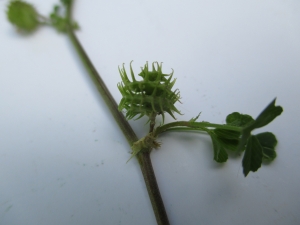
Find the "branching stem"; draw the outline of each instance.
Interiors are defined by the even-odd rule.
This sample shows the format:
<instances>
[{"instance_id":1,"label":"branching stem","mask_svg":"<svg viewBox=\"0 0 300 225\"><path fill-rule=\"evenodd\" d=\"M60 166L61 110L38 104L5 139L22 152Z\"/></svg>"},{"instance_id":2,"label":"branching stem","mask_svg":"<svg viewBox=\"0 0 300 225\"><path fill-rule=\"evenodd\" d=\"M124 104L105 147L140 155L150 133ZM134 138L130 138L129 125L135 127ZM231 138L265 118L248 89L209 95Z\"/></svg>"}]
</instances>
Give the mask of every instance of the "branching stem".
<instances>
[{"instance_id":1,"label":"branching stem","mask_svg":"<svg viewBox=\"0 0 300 225\"><path fill-rule=\"evenodd\" d=\"M83 48L73 31L72 24L72 0L71 4L67 4L66 13L68 23L67 30L68 35L72 42L79 56L90 75L97 88L111 112L114 117L120 128L124 134L130 146L135 142L139 140L122 113L118 110L118 106L114 99L95 68ZM168 218L164 206L159 190L152 165L149 151L143 151L137 155L137 157L145 182L152 205L157 222L158 225L169 225Z\"/></svg>"}]
</instances>

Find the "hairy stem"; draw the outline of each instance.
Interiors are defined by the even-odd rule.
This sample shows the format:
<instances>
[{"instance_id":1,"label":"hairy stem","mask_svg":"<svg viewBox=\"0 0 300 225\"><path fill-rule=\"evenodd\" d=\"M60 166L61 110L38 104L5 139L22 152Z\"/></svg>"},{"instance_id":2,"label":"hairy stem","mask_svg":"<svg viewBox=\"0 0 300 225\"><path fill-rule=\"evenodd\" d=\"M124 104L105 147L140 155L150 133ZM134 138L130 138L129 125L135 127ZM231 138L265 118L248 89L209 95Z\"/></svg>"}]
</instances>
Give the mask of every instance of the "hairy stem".
<instances>
[{"instance_id":1,"label":"hairy stem","mask_svg":"<svg viewBox=\"0 0 300 225\"><path fill-rule=\"evenodd\" d=\"M118 106L111 94L93 65L73 31L72 25L72 0L71 3L67 5L66 12L68 24L67 33L73 44L84 65L89 73L90 76L111 112L131 147L134 142L139 140L122 113L118 110ZM152 165L149 151L142 151L137 157L140 166L145 182L152 205L153 209L158 225L168 225L169 223L165 208L161 197L156 179Z\"/></svg>"}]
</instances>

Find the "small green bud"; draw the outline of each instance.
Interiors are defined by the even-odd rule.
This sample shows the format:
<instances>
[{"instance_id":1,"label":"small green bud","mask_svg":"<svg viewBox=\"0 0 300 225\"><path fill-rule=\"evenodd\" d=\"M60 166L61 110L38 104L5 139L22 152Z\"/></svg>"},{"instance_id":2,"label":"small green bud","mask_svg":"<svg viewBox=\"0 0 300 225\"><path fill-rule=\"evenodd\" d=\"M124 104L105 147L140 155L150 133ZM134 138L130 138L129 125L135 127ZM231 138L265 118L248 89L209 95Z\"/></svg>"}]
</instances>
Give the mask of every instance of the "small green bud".
<instances>
[{"instance_id":1,"label":"small green bud","mask_svg":"<svg viewBox=\"0 0 300 225\"><path fill-rule=\"evenodd\" d=\"M8 20L20 30L23 31L27 32L31 32L35 30L38 27L39 23L39 15L35 9L32 5L27 3L20 0L11 0L8 6L7 14Z\"/></svg>"}]
</instances>

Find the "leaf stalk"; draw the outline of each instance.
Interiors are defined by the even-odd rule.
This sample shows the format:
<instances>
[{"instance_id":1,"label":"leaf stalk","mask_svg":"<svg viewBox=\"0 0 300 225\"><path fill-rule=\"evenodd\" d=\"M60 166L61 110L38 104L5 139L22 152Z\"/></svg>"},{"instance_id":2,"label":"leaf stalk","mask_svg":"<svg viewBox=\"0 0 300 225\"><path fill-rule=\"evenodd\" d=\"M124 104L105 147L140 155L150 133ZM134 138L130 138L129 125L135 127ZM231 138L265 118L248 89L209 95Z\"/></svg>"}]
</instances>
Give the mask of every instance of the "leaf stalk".
<instances>
[{"instance_id":1,"label":"leaf stalk","mask_svg":"<svg viewBox=\"0 0 300 225\"><path fill-rule=\"evenodd\" d=\"M176 122L169 123L158 127L155 129L154 134L155 137L164 132L172 130L191 131L204 131L208 128L220 128L228 130L241 132L242 130L242 128L240 127L227 125L225 124L217 124L206 122L202 122L182 121L178 121Z\"/></svg>"}]
</instances>

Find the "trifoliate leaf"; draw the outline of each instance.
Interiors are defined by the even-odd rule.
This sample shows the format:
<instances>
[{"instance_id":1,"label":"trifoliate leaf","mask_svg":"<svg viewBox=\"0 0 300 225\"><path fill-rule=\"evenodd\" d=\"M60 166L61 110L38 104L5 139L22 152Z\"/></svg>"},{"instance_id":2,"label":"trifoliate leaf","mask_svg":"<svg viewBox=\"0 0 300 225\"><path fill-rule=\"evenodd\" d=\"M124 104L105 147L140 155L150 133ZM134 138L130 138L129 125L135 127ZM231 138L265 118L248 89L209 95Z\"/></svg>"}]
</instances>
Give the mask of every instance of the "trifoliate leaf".
<instances>
[{"instance_id":1,"label":"trifoliate leaf","mask_svg":"<svg viewBox=\"0 0 300 225\"><path fill-rule=\"evenodd\" d=\"M248 140L246 146L246 148L242 163L243 167L243 172L245 176L246 177L250 171L254 172L258 170L261 167L263 154L263 148L260 143L257 137L251 135Z\"/></svg>"},{"instance_id":2,"label":"trifoliate leaf","mask_svg":"<svg viewBox=\"0 0 300 225\"><path fill-rule=\"evenodd\" d=\"M255 135L260 143L260 144L263 148L263 159L266 160L271 161L275 159L277 154L276 155L275 148L277 144L277 140L274 134L270 132L265 132L263 133L262 133Z\"/></svg>"},{"instance_id":3,"label":"trifoliate leaf","mask_svg":"<svg viewBox=\"0 0 300 225\"><path fill-rule=\"evenodd\" d=\"M14 0L9 2L7 13L8 20L20 30L23 31L27 32L31 32L35 30L38 26L40 24L39 21L39 16L37 12L34 7L30 4L27 3L20 0Z\"/></svg>"},{"instance_id":4,"label":"trifoliate leaf","mask_svg":"<svg viewBox=\"0 0 300 225\"><path fill-rule=\"evenodd\" d=\"M208 133L210 134L212 140L214 151L214 160L220 163L226 162L228 158L228 155L223 145L223 144L213 132Z\"/></svg>"}]
</instances>

